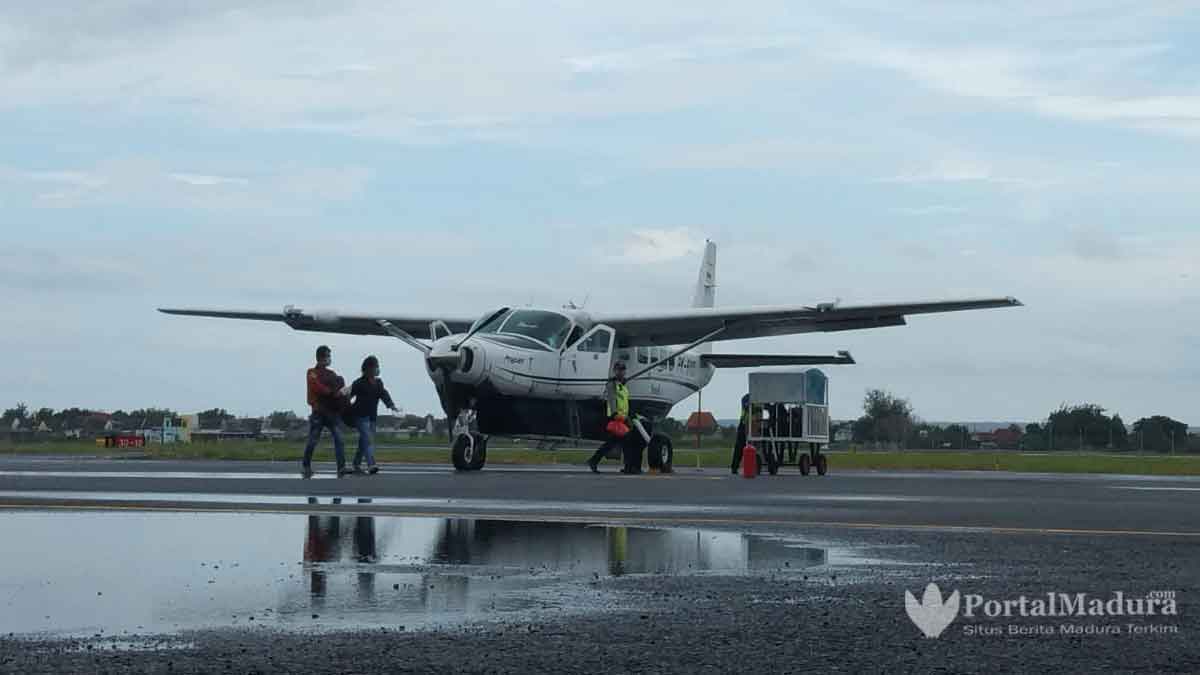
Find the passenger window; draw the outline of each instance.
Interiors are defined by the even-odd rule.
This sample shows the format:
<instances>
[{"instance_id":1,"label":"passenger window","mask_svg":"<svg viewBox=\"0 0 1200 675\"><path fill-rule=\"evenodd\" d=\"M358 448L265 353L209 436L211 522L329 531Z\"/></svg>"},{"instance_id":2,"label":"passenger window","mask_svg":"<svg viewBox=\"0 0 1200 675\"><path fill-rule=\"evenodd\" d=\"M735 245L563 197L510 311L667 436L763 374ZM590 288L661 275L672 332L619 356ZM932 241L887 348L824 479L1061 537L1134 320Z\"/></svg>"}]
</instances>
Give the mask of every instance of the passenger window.
<instances>
[{"instance_id":1,"label":"passenger window","mask_svg":"<svg viewBox=\"0 0 1200 675\"><path fill-rule=\"evenodd\" d=\"M591 334L585 339L581 343L578 349L580 352L599 353L608 353L610 345L610 333L606 330L600 330Z\"/></svg>"},{"instance_id":2,"label":"passenger window","mask_svg":"<svg viewBox=\"0 0 1200 675\"><path fill-rule=\"evenodd\" d=\"M637 356L637 360L639 364L648 364L649 355L648 357L649 348L643 347L636 347Z\"/></svg>"},{"instance_id":3,"label":"passenger window","mask_svg":"<svg viewBox=\"0 0 1200 675\"><path fill-rule=\"evenodd\" d=\"M583 332L582 328L576 325L572 330L566 344L567 348L573 345L582 337Z\"/></svg>"}]
</instances>

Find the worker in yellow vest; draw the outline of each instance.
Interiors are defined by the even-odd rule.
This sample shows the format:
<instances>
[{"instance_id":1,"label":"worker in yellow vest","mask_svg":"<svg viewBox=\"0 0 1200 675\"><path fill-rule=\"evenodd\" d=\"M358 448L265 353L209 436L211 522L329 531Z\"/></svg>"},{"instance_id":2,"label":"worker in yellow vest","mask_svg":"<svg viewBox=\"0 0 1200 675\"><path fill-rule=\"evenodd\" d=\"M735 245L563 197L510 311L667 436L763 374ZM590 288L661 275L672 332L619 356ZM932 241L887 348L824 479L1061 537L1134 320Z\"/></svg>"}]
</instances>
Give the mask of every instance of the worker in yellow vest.
<instances>
[{"instance_id":1,"label":"worker in yellow vest","mask_svg":"<svg viewBox=\"0 0 1200 675\"><path fill-rule=\"evenodd\" d=\"M748 425L750 421L750 395L746 393L741 400L741 412L735 438L731 461L731 473L738 474L742 458L743 448L747 445Z\"/></svg>"},{"instance_id":2,"label":"worker in yellow vest","mask_svg":"<svg viewBox=\"0 0 1200 675\"><path fill-rule=\"evenodd\" d=\"M589 460L588 464L592 472L598 472L598 464L613 446L619 444L624 445L624 437L613 435L608 429L608 425L616 419L629 426L629 391L625 379L626 365L618 360L613 367L613 376L606 386L606 431L609 435L608 439L600 446ZM626 436L637 432L630 429Z\"/></svg>"}]
</instances>

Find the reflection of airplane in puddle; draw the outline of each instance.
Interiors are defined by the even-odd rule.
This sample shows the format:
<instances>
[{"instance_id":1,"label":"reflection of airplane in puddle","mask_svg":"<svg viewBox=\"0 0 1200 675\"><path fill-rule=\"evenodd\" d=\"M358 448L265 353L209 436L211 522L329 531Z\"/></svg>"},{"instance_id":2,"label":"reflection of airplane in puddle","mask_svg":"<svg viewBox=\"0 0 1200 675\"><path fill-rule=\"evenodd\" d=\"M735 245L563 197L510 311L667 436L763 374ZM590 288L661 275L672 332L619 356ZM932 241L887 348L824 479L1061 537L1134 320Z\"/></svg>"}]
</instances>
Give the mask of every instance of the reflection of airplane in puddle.
<instances>
[{"instance_id":1,"label":"reflection of airplane in puddle","mask_svg":"<svg viewBox=\"0 0 1200 675\"><path fill-rule=\"evenodd\" d=\"M474 520L447 520L443 536L439 540L434 562L451 564L575 574L678 573L705 571L731 571L820 565L826 562L824 549L798 546L787 542L737 533L696 530L632 528L621 526L590 526L568 523Z\"/></svg>"},{"instance_id":2,"label":"reflection of airplane in puddle","mask_svg":"<svg viewBox=\"0 0 1200 675\"><path fill-rule=\"evenodd\" d=\"M304 568L308 583L308 603L293 596L280 607L280 615L303 613L309 607L331 608L356 614L380 612L395 620L397 614L417 614L416 620L439 614L469 614L540 607L551 601L529 592L550 581L608 575L802 568L826 563L826 551L786 541L736 533L696 530L634 528L567 523L324 515L308 515L304 547ZM385 575L386 583L376 584L378 575Z\"/></svg>"}]
</instances>

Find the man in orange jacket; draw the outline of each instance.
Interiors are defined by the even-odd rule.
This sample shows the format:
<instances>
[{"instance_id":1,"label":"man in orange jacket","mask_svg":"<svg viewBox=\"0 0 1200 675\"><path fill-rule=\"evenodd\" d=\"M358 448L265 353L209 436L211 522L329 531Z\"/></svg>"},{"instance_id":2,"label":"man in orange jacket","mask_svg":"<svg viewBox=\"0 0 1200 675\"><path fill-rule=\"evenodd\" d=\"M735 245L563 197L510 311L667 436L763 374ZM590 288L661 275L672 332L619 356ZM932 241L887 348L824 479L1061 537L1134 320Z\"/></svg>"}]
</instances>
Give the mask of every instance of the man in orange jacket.
<instances>
[{"instance_id":1,"label":"man in orange jacket","mask_svg":"<svg viewBox=\"0 0 1200 675\"><path fill-rule=\"evenodd\" d=\"M316 365L307 371L307 400L311 408L308 439L304 452L301 474L303 478L310 478L313 474L311 463L312 456L324 428L329 429L333 439L338 476L351 475L352 471L346 467L344 445L338 425L339 413L346 403L346 395L349 390L342 378L329 368L332 362L331 349L323 344L316 351Z\"/></svg>"}]
</instances>

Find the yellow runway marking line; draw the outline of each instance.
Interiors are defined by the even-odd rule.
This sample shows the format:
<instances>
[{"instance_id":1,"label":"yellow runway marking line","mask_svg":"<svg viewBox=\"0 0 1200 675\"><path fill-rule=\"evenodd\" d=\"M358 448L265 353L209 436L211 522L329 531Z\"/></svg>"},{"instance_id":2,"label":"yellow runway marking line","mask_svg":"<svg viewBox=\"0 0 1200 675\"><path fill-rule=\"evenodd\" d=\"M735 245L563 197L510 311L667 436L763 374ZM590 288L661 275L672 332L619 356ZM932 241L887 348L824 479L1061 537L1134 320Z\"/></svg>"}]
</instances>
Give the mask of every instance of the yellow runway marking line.
<instances>
[{"instance_id":1,"label":"yellow runway marking line","mask_svg":"<svg viewBox=\"0 0 1200 675\"><path fill-rule=\"evenodd\" d=\"M286 505L254 504L197 504L177 505L149 502L131 504L100 502L77 504L13 504L0 501L0 510L67 511L135 511L162 512L300 514L320 512L354 516L474 519L483 520L513 520L527 522L579 522L584 523L607 522L690 525L697 524L750 526L775 525L882 530L902 530L971 533L1062 535L1142 536L1185 538L1200 538L1200 531L1175 531L1020 527L821 521L769 518L727 518L677 515L645 516L601 512L585 515L556 514L548 511L534 514L529 512L429 511L386 511L354 508L361 505L304 504Z\"/></svg>"}]
</instances>

